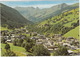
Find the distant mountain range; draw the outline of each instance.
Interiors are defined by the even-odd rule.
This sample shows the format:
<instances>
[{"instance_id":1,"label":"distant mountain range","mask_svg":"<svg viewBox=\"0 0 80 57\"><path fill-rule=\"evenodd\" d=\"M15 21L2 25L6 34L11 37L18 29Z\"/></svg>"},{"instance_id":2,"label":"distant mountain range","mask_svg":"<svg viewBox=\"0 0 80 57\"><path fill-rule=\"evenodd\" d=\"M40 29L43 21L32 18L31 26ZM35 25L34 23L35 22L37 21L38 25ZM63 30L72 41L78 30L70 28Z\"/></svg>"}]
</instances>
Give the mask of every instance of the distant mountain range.
<instances>
[{"instance_id":1,"label":"distant mountain range","mask_svg":"<svg viewBox=\"0 0 80 57\"><path fill-rule=\"evenodd\" d=\"M72 5L68 5L65 3L64 3L57 5L53 6L50 8L39 9L37 6L37 8L31 7L15 7L15 9L19 11L24 17L31 21L35 23L36 22L40 22L44 20L52 17L60 14L66 11L68 11L72 9L78 8L79 7L79 3L77 3Z\"/></svg>"},{"instance_id":2,"label":"distant mountain range","mask_svg":"<svg viewBox=\"0 0 80 57\"><path fill-rule=\"evenodd\" d=\"M1 26L4 26L13 27L11 28L15 27L19 27L32 23L32 22L26 19L16 10L12 8L0 3L0 7L1 11L0 13L1 17Z\"/></svg>"}]
</instances>

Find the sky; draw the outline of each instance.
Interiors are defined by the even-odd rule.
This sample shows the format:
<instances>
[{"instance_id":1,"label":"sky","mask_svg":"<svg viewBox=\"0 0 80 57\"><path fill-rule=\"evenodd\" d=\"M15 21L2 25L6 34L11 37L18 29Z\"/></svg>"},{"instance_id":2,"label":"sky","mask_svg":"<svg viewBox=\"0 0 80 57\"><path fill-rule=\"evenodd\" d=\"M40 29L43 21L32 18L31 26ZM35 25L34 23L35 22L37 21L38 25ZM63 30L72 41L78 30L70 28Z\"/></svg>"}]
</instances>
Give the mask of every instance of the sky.
<instances>
[{"instance_id":1,"label":"sky","mask_svg":"<svg viewBox=\"0 0 80 57\"><path fill-rule=\"evenodd\" d=\"M15 0L17 1L13 0L0 0L0 3L2 3L8 6L13 7L33 7L37 8L35 7L44 8L48 8L58 4L65 3L69 4L70 5L76 3L80 2L78 1L80 0Z\"/></svg>"}]
</instances>

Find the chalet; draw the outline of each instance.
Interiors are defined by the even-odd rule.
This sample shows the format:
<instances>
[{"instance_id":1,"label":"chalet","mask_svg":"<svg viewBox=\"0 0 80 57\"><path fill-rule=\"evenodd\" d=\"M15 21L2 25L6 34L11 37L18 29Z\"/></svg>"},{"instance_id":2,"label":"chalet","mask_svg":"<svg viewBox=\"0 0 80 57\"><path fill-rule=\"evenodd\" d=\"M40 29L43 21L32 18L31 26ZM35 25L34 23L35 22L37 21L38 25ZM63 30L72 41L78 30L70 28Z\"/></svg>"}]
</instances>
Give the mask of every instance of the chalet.
<instances>
[{"instance_id":1,"label":"chalet","mask_svg":"<svg viewBox=\"0 0 80 57\"><path fill-rule=\"evenodd\" d=\"M22 39L26 38L26 35L19 35L19 38Z\"/></svg>"},{"instance_id":2,"label":"chalet","mask_svg":"<svg viewBox=\"0 0 80 57\"><path fill-rule=\"evenodd\" d=\"M52 37L57 38L62 37L62 35L60 34L54 34L54 36Z\"/></svg>"},{"instance_id":3,"label":"chalet","mask_svg":"<svg viewBox=\"0 0 80 57\"><path fill-rule=\"evenodd\" d=\"M49 39L50 38L46 38L47 42Z\"/></svg>"},{"instance_id":4,"label":"chalet","mask_svg":"<svg viewBox=\"0 0 80 57\"><path fill-rule=\"evenodd\" d=\"M75 50L78 48L75 46L71 46L70 49Z\"/></svg>"},{"instance_id":5,"label":"chalet","mask_svg":"<svg viewBox=\"0 0 80 57\"><path fill-rule=\"evenodd\" d=\"M37 32L32 32L31 35L33 36L37 36Z\"/></svg>"},{"instance_id":6,"label":"chalet","mask_svg":"<svg viewBox=\"0 0 80 57\"><path fill-rule=\"evenodd\" d=\"M37 45L42 44L44 43L41 41L36 41L36 43Z\"/></svg>"},{"instance_id":7,"label":"chalet","mask_svg":"<svg viewBox=\"0 0 80 57\"><path fill-rule=\"evenodd\" d=\"M48 43L48 41L46 40L42 40L43 43Z\"/></svg>"},{"instance_id":8,"label":"chalet","mask_svg":"<svg viewBox=\"0 0 80 57\"><path fill-rule=\"evenodd\" d=\"M37 34L37 36L40 36L40 34Z\"/></svg>"},{"instance_id":9,"label":"chalet","mask_svg":"<svg viewBox=\"0 0 80 57\"><path fill-rule=\"evenodd\" d=\"M20 36L16 34L14 34L14 38L20 38Z\"/></svg>"},{"instance_id":10,"label":"chalet","mask_svg":"<svg viewBox=\"0 0 80 57\"><path fill-rule=\"evenodd\" d=\"M59 45L63 45L63 42L58 42Z\"/></svg>"},{"instance_id":11,"label":"chalet","mask_svg":"<svg viewBox=\"0 0 80 57\"><path fill-rule=\"evenodd\" d=\"M47 51L53 52L53 50L57 50L59 48L56 46L51 46L48 44L44 45L44 47L45 47L49 50Z\"/></svg>"},{"instance_id":12,"label":"chalet","mask_svg":"<svg viewBox=\"0 0 80 57\"><path fill-rule=\"evenodd\" d=\"M67 50L69 54L73 54L73 51L71 50Z\"/></svg>"},{"instance_id":13,"label":"chalet","mask_svg":"<svg viewBox=\"0 0 80 57\"><path fill-rule=\"evenodd\" d=\"M54 48L53 46L48 46L47 48L49 52L53 52Z\"/></svg>"},{"instance_id":14,"label":"chalet","mask_svg":"<svg viewBox=\"0 0 80 57\"><path fill-rule=\"evenodd\" d=\"M30 31L26 30L26 34L29 34L29 32Z\"/></svg>"},{"instance_id":15,"label":"chalet","mask_svg":"<svg viewBox=\"0 0 80 57\"><path fill-rule=\"evenodd\" d=\"M31 37L30 39L35 39L33 40L37 39L35 37Z\"/></svg>"},{"instance_id":16,"label":"chalet","mask_svg":"<svg viewBox=\"0 0 80 57\"><path fill-rule=\"evenodd\" d=\"M68 50L69 55L71 56L76 55L74 56L79 55L80 55L80 53L77 53L71 50Z\"/></svg>"},{"instance_id":17,"label":"chalet","mask_svg":"<svg viewBox=\"0 0 80 57\"><path fill-rule=\"evenodd\" d=\"M49 45L50 47L49 43L45 43L43 45L46 49Z\"/></svg>"},{"instance_id":18,"label":"chalet","mask_svg":"<svg viewBox=\"0 0 80 57\"><path fill-rule=\"evenodd\" d=\"M9 36L3 36L1 37L7 40Z\"/></svg>"},{"instance_id":19,"label":"chalet","mask_svg":"<svg viewBox=\"0 0 80 57\"><path fill-rule=\"evenodd\" d=\"M75 40L76 45L79 45L80 44L78 40Z\"/></svg>"},{"instance_id":20,"label":"chalet","mask_svg":"<svg viewBox=\"0 0 80 57\"><path fill-rule=\"evenodd\" d=\"M1 31L1 36L8 36L8 32L10 31L6 30L3 30L5 31Z\"/></svg>"},{"instance_id":21,"label":"chalet","mask_svg":"<svg viewBox=\"0 0 80 57\"><path fill-rule=\"evenodd\" d=\"M71 37L68 37L67 40L70 41L70 40L75 38Z\"/></svg>"},{"instance_id":22,"label":"chalet","mask_svg":"<svg viewBox=\"0 0 80 57\"><path fill-rule=\"evenodd\" d=\"M44 26L49 26L49 24L44 24Z\"/></svg>"},{"instance_id":23,"label":"chalet","mask_svg":"<svg viewBox=\"0 0 80 57\"><path fill-rule=\"evenodd\" d=\"M26 29L21 29L21 31L26 32Z\"/></svg>"},{"instance_id":24,"label":"chalet","mask_svg":"<svg viewBox=\"0 0 80 57\"><path fill-rule=\"evenodd\" d=\"M66 38L64 37L62 37L61 36L62 40L66 40Z\"/></svg>"},{"instance_id":25,"label":"chalet","mask_svg":"<svg viewBox=\"0 0 80 57\"><path fill-rule=\"evenodd\" d=\"M72 46L68 43L63 43L63 46L69 46L67 47Z\"/></svg>"},{"instance_id":26,"label":"chalet","mask_svg":"<svg viewBox=\"0 0 80 57\"><path fill-rule=\"evenodd\" d=\"M63 39L61 38L63 37L59 37L58 40L58 42L62 42Z\"/></svg>"},{"instance_id":27,"label":"chalet","mask_svg":"<svg viewBox=\"0 0 80 57\"><path fill-rule=\"evenodd\" d=\"M15 37L15 33L14 35L13 33L11 37Z\"/></svg>"},{"instance_id":28,"label":"chalet","mask_svg":"<svg viewBox=\"0 0 80 57\"><path fill-rule=\"evenodd\" d=\"M43 35L37 35L41 38L45 38L45 36Z\"/></svg>"},{"instance_id":29,"label":"chalet","mask_svg":"<svg viewBox=\"0 0 80 57\"><path fill-rule=\"evenodd\" d=\"M12 31L9 33L14 34L15 34L15 31Z\"/></svg>"},{"instance_id":30,"label":"chalet","mask_svg":"<svg viewBox=\"0 0 80 57\"><path fill-rule=\"evenodd\" d=\"M32 37L29 39L38 40L38 37Z\"/></svg>"},{"instance_id":31,"label":"chalet","mask_svg":"<svg viewBox=\"0 0 80 57\"><path fill-rule=\"evenodd\" d=\"M53 46L54 44L55 43L51 40L48 41L48 42L50 46Z\"/></svg>"},{"instance_id":32,"label":"chalet","mask_svg":"<svg viewBox=\"0 0 80 57\"><path fill-rule=\"evenodd\" d=\"M5 31L1 31L1 33L5 32L6 33L10 31L6 30L3 30Z\"/></svg>"},{"instance_id":33,"label":"chalet","mask_svg":"<svg viewBox=\"0 0 80 57\"><path fill-rule=\"evenodd\" d=\"M12 43L12 40L8 40L5 42Z\"/></svg>"}]
</instances>

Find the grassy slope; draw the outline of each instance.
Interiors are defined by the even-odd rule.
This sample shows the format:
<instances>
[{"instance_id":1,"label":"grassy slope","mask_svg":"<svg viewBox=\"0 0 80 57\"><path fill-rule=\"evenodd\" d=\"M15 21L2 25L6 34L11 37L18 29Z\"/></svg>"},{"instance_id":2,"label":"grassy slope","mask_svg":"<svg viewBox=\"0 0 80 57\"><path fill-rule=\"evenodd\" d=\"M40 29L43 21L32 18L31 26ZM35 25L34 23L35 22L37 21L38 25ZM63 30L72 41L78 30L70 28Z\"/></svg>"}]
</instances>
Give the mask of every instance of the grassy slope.
<instances>
[{"instance_id":1,"label":"grassy slope","mask_svg":"<svg viewBox=\"0 0 80 57\"><path fill-rule=\"evenodd\" d=\"M64 37L74 37L78 39L79 39L79 35L78 37L79 33L79 26L77 27L74 29L73 29L64 35Z\"/></svg>"},{"instance_id":2,"label":"grassy slope","mask_svg":"<svg viewBox=\"0 0 80 57\"><path fill-rule=\"evenodd\" d=\"M79 15L78 14L79 13L79 8L76 8L74 12L74 9L67 12L64 12L64 14L70 13L69 12L73 14L69 14L67 16L63 16L60 14L60 15L53 17L50 19L44 21L38 24L39 27L45 27L44 25L46 24L49 24L49 25L54 25L59 23L60 24L64 22L63 26L65 26L65 27L72 27L72 25L71 25L72 23L77 23L78 20L79 20ZM78 32L74 35L75 36L75 38L78 38L78 36L75 35L78 35ZM57 21L57 19L59 19L62 16L62 18L61 19ZM69 34L67 33L67 35L66 36L68 36ZM54 20L55 22L53 22ZM65 20L65 19L67 19ZM66 21L66 20L68 20ZM77 13L77 14L76 13ZM50 35L51 35L51 34ZM52 34L53 35L53 34ZM72 34L71 34L72 35Z\"/></svg>"},{"instance_id":3,"label":"grassy slope","mask_svg":"<svg viewBox=\"0 0 80 57\"><path fill-rule=\"evenodd\" d=\"M0 27L1 32L2 31L7 30L10 30L8 28L4 27Z\"/></svg>"},{"instance_id":4,"label":"grassy slope","mask_svg":"<svg viewBox=\"0 0 80 57\"><path fill-rule=\"evenodd\" d=\"M4 30L8 30L8 29L0 26L0 30L3 31Z\"/></svg>"},{"instance_id":5,"label":"grassy slope","mask_svg":"<svg viewBox=\"0 0 80 57\"><path fill-rule=\"evenodd\" d=\"M17 56L26 56L26 53L24 48L22 47L15 46L11 43L9 43L10 45L11 50L16 53ZM1 44L2 52L3 55L5 51L5 48L4 50L5 44Z\"/></svg>"},{"instance_id":6,"label":"grassy slope","mask_svg":"<svg viewBox=\"0 0 80 57\"><path fill-rule=\"evenodd\" d=\"M49 21L49 24L54 25L58 23L62 23L62 21L67 22L63 19L67 19L68 23L65 23L64 26L69 27L71 27L71 24L76 22L78 22L76 21L80 19L76 19L80 16L74 13L76 12L72 10L74 10L75 9L68 11L69 12L74 12L71 14L67 14L69 15L65 16L58 21L55 22L55 23L52 21L59 19L60 16L61 18L61 15L53 17L50 19L44 21L39 24L39 26L41 26L47 24ZM76 11L79 11L79 8L76 8ZM65 11L65 13L66 13L66 12ZM69 18L68 19L68 17L69 17Z\"/></svg>"},{"instance_id":7,"label":"grassy slope","mask_svg":"<svg viewBox=\"0 0 80 57\"><path fill-rule=\"evenodd\" d=\"M12 29L8 29L7 27L0 27L0 31L9 30L7 31L12 31Z\"/></svg>"}]
</instances>

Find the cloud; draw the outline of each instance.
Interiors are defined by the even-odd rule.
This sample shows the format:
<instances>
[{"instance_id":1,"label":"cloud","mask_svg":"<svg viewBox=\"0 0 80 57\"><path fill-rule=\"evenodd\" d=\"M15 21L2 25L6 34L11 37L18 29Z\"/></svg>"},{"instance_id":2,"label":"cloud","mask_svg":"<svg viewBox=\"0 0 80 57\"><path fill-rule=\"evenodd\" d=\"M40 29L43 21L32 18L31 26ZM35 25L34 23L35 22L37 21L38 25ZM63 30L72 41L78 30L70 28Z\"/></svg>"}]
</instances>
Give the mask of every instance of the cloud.
<instances>
[{"instance_id":1,"label":"cloud","mask_svg":"<svg viewBox=\"0 0 80 57\"><path fill-rule=\"evenodd\" d=\"M1 1L80 1L78 0L0 0Z\"/></svg>"},{"instance_id":2,"label":"cloud","mask_svg":"<svg viewBox=\"0 0 80 57\"><path fill-rule=\"evenodd\" d=\"M43 4L45 5L41 4L43 5L39 4L41 5L26 5L28 6L24 5L21 5L13 6L13 8L16 7L32 7L37 8L37 7L41 9L45 8L49 8L53 6L57 5L59 4ZM73 3L65 3L69 5L75 4Z\"/></svg>"},{"instance_id":3,"label":"cloud","mask_svg":"<svg viewBox=\"0 0 80 57\"><path fill-rule=\"evenodd\" d=\"M15 0L11 0L9 1L9 0L2 0L2 1L0 0L1 2L0 3L2 3L8 6L10 6L10 7L16 7L17 5L18 7L35 7L35 8L38 7L42 9L42 8L49 8L51 7L58 4L57 4L66 3L70 5L76 3L76 2L79 2L77 0L76 1L74 0L72 1L71 0L64 0L64 1L63 0L26 0L24 1L24 0L16 0L16 1ZM7 2L4 2L4 1L7 1ZM15 1L14 3L13 1ZM28 1L30 1L28 2ZM26 1L26 2L25 2ZM44 1L44 2L43 2Z\"/></svg>"},{"instance_id":4,"label":"cloud","mask_svg":"<svg viewBox=\"0 0 80 57\"><path fill-rule=\"evenodd\" d=\"M28 6L20 5L16 7L32 7L36 8L39 7L41 9L45 8L49 8L55 5L58 5L56 4L47 4L43 5L26 5Z\"/></svg>"}]
</instances>

